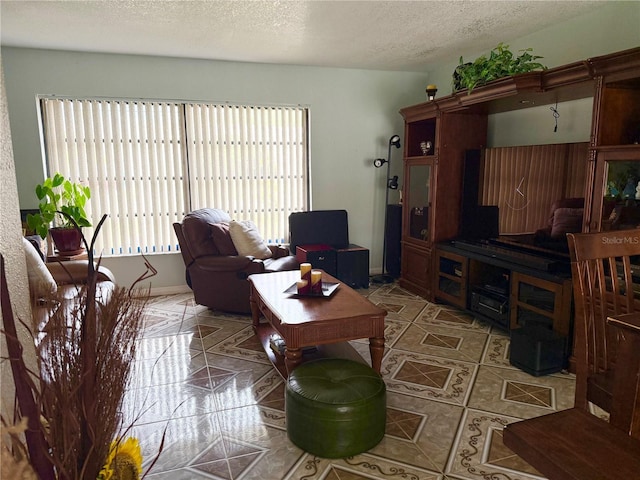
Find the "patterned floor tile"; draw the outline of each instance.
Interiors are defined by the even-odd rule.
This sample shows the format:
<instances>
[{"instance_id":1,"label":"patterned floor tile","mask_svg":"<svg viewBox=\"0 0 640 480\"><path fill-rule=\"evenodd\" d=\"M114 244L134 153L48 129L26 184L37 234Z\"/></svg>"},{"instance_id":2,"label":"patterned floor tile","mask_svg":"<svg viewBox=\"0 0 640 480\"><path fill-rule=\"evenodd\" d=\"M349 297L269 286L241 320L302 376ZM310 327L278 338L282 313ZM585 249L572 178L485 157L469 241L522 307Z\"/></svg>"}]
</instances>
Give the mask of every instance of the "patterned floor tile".
<instances>
[{"instance_id":1,"label":"patterned floor tile","mask_svg":"<svg viewBox=\"0 0 640 480\"><path fill-rule=\"evenodd\" d=\"M215 312L195 304L190 293L150 298L145 331L139 343L132 381L123 405L126 419L136 422L132 433L140 439L147 468L164 441L164 449L147 478L154 480L250 480L254 479L355 480L365 479L462 480L497 478L504 480L541 480L542 476L504 446L501 433L504 424L573 406L575 376L561 373L534 378L509 364L509 334L455 308L429 302L393 284L384 284L357 291L388 311L385 332L385 351L381 373L387 387L387 429L382 441L368 452L345 459L321 459L300 450L287 438L284 396L285 383L272 366L252 330L250 316ZM364 363L370 362L368 338L348 342Z\"/></svg>"},{"instance_id":2,"label":"patterned floor tile","mask_svg":"<svg viewBox=\"0 0 640 480\"><path fill-rule=\"evenodd\" d=\"M320 458L307 454L284 479L329 480L361 480L384 479L431 480L441 480L442 476L438 473L413 467L384 459L368 454L362 454L350 458L333 460Z\"/></svg>"},{"instance_id":3,"label":"patterned floor tile","mask_svg":"<svg viewBox=\"0 0 640 480\"><path fill-rule=\"evenodd\" d=\"M398 350L393 349L383 360L382 374L388 390L408 395L437 400L458 405L464 405L470 392L477 365L472 363Z\"/></svg>"},{"instance_id":4,"label":"patterned floor tile","mask_svg":"<svg viewBox=\"0 0 640 480\"><path fill-rule=\"evenodd\" d=\"M402 334L409 326L407 322L390 319L385 319L385 347L388 348L393 347ZM352 342L365 343L368 347L369 343L369 339L367 338L353 340Z\"/></svg>"},{"instance_id":5,"label":"patterned floor tile","mask_svg":"<svg viewBox=\"0 0 640 480\"><path fill-rule=\"evenodd\" d=\"M148 307L145 311L144 322L145 328L143 334L145 338L156 336L168 336L178 334L184 328L188 328L197 322L197 315L178 315L174 312L159 309L159 308Z\"/></svg>"},{"instance_id":6,"label":"patterned floor tile","mask_svg":"<svg viewBox=\"0 0 640 480\"><path fill-rule=\"evenodd\" d=\"M432 471L443 472L445 467L460 420L463 411L462 407L441 402L389 392L387 398L388 415L385 436L381 442L369 452L379 457Z\"/></svg>"},{"instance_id":7,"label":"patterned floor tile","mask_svg":"<svg viewBox=\"0 0 640 480\"><path fill-rule=\"evenodd\" d=\"M192 460L200 455L210 444L218 442L221 437L221 433L215 416L207 414L208 415L195 415L166 421L141 424L133 428L131 434L140 440L144 460L143 465L145 472L158 457L150 472L155 473L166 471L172 471L178 468L186 467Z\"/></svg>"},{"instance_id":8,"label":"patterned floor tile","mask_svg":"<svg viewBox=\"0 0 640 480\"><path fill-rule=\"evenodd\" d=\"M502 430L505 425L517 420L513 418L466 408L459 429L445 473L457 479L466 480L491 479L512 480L540 480L541 474L524 462L504 445L502 441Z\"/></svg>"},{"instance_id":9,"label":"patterned floor tile","mask_svg":"<svg viewBox=\"0 0 640 480\"><path fill-rule=\"evenodd\" d=\"M483 332L489 332L492 327L480 321L475 317L454 307L447 306L439 304L434 304L428 303L420 316L416 318L415 323L420 324L426 323L431 324L446 326L453 328L461 328L467 330L477 330Z\"/></svg>"},{"instance_id":10,"label":"patterned floor tile","mask_svg":"<svg viewBox=\"0 0 640 480\"><path fill-rule=\"evenodd\" d=\"M480 363L490 365L509 368L513 368L509 361L509 352L510 338L506 334L500 333L496 334L494 333L489 336L487 344Z\"/></svg>"},{"instance_id":11,"label":"patterned floor tile","mask_svg":"<svg viewBox=\"0 0 640 480\"><path fill-rule=\"evenodd\" d=\"M477 362L481 359L487 339L487 333L476 331L443 327L439 325L427 324L412 324L403 332L401 336L394 344L394 348L427 355L442 356L447 358L473 362Z\"/></svg>"},{"instance_id":12,"label":"patterned floor tile","mask_svg":"<svg viewBox=\"0 0 640 480\"><path fill-rule=\"evenodd\" d=\"M201 352L186 348L184 354L176 354L172 355L164 354L156 358L151 358L147 357L137 361L132 365L133 379L130 385L131 389L184 382L189 380L195 373L207 365L205 355Z\"/></svg>"},{"instance_id":13,"label":"patterned floor tile","mask_svg":"<svg viewBox=\"0 0 640 480\"><path fill-rule=\"evenodd\" d=\"M409 300L399 297L394 297L376 294L369 297L371 302L387 311L387 319L391 320L409 322L413 321L416 317L424 308L427 303L423 300Z\"/></svg>"},{"instance_id":14,"label":"patterned floor tile","mask_svg":"<svg viewBox=\"0 0 640 480\"><path fill-rule=\"evenodd\" d=\"M207 353L214 353L220 355L225 355L248 360L259 363L271 365L271 364L263 349L260 347L255 334L251 326L246 326L236 333L207 349Z\"/></svg>"},{"instance_id":15,"label":"patterned floor tile","mask_svg":"<svg viewBox=\"0 0 640 480\"><path fill-rule=\"evenodd\" d=\"M571 375L557 376L535 377L519 370L480 366L479 370L468 405L469 407L502 414L524 419L573 407L575 390L575 380Z\"/></svg>"}]
</instances>

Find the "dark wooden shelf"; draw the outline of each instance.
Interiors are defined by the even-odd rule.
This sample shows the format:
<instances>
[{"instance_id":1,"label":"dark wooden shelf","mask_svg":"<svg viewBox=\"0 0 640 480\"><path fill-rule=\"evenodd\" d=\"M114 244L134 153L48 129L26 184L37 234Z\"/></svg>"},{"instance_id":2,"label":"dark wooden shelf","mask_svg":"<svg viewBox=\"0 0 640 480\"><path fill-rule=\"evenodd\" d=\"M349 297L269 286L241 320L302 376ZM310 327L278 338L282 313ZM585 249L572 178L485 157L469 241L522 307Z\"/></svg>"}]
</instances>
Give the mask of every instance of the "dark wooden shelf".
<instances>
[{"instance_id":1,"label":"dark wooden shelf","mask_svg":"<svg viewBox=\"0 0 640 480\"><path fill-rule=\"evenodd\" d=\"M612 81L623 81L637 77L633 70L640 70L640 47L628 50L593 58L541 71L532 72L499 79L473 89L471 93L464 89L428 102L401 109L400 111L406 122L412 122L428 116L433 116L438 112L454 112L468 110L475 112L490 114L580 99L593 97L596 89L595 77L606 75Z\"/></svg>"}]
</instances>

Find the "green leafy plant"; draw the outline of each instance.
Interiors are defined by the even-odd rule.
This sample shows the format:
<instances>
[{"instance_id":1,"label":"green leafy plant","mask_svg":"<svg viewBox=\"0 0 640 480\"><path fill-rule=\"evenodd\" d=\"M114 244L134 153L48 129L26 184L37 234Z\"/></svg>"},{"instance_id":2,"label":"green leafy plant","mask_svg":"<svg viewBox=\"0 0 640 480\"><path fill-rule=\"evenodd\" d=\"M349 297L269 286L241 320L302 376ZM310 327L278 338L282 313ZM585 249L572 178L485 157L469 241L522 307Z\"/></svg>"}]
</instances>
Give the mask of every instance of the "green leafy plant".
<instances>
[{"instance_id":1,"label":"green leafy plant","mask_svg":"<svg viewBox=\"0 0 640 480\"><path fill-rule=\"evenodd\" d=\"M67 228L90 227L91 223L88 219L85 210L86 201L91 197L90 187L67 180L63 175L57 173L52 177L45 179L43 183L36 186L35 193L40 202L39 207L39 213L27 215L27 225L44 239L48 234L52 221L58 227Z\"/></svg>"},{"instance_id":2,"label":"green leafy plant","mask_svg":"<svg viewBox=\"0 0 640 480\"><path fill-rule=\"evenodd\" d=\"M462 56L460 58L460 63L453 72L453 92L467 88L470 94L474 88L485 84L493 80L505 77L529 72L537 70L546 70L546 67L541 63L534 61L543 57L531 54L532 49L528 48L520 51L520 55L515 55L509 50L509 46L501 42L490 52L489 57L483 55L479 57L473 62L469 62L465 63Z\"/></svg>"}]
</instances>

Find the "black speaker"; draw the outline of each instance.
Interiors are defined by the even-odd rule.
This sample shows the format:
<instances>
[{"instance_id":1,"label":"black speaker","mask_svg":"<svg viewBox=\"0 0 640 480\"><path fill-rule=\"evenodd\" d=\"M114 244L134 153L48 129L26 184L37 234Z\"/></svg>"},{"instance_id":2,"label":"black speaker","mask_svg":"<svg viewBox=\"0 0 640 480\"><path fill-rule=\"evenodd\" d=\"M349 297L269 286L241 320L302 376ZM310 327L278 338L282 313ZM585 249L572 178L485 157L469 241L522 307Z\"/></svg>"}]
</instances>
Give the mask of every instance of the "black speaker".
<instances>
[{"instance_id":1,"label":"black speaker","mask_svg":"<svg viewBox=\"0 0 640 480\"><path fill-rule=\"evenodd\" d=\"M526 326L511 330L510 349L510 363L533 376L545 375L561 371L565 366L567 358L567 338L547 328Z\"/></svg>"},{"instance_id":2,"label":"black speaker","mask_svg":"<svg viewBox=\"0 0 640 480\"><path fill-rule=\"evenodd\" d=\"M465 151L465 155L463 176L461 210L459 232L461 238L474 240L495 238L499 236L499 213L498 206L488 205L480 205L480 187L481 177L482 151L478 149Z\"/></svg>"},{"instance_id":3,"label":"black speaker","mask_svg":"<svg viewBox=\"0 0 640 480\"><path fill-rule=\"evenodd\" d=\"M353 288L369 288L369 250L354 244L350 244L347 248L336 250L337 256L337 273L336 277L343 282Z\"/></svg>"},{"instance_id":4,"label":"black speaker","mask_svg":"<svg viewBox=\"0 0 640 480\"><path fill-rule=\"evenodd\" d=\"M324 244L319 244L315 245L298 245L296 248L296 258L299 263L311 263L313 269L320 269L333 276L337 276L337 256L336 251L331 246Z\"/></svg>"},{"instance_id":5,"label":"black speaker","mask_svg":"<svg viewBox=\"0 0 640 480\"><path fill-rule=\"evenodd\" d=\"M471 212L475 210L479 204L480 200L480 172L482 156L482 151L478 149L465 151L464 165L463 170L463 177L461 207L461 220L465 217L465 212Z\"/></svg>"},{"instance_id":6,"label":"black speaker","mask_svg":"<svg viewBox=\"0 0 640 480\"><path fill-rule=\"evenodd\" d=\"M385 235L386 241L386 253L385 266L386 272L393 276L399 276L401 267L401 245L402 223L402 206L389 204L387 207L387 222Z\"/></svg>"}]
</instances>

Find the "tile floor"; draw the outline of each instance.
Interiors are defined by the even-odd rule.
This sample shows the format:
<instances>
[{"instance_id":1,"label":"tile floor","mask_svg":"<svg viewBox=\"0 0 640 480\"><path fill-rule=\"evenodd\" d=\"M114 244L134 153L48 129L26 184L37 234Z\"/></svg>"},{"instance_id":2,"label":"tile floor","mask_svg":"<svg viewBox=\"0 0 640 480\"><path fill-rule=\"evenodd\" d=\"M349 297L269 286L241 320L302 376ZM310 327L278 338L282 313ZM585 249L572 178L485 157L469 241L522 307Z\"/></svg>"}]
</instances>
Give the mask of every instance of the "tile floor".
<instances>
[{"instance_id":1,"label":"tile floor","mask_svg":"<svg viewBox=\"0 0 640 480\"><path fill-rule=\"evenodd\" d=\"M381 371L387 386L388 415L385 438L372 450L348 459L326 460L306 453L289 442L285 428L283 381L271 365L252 331L250 317L214 312L194 304L191 294L153 297L148 306L147 323L132 384L125 401L126 420L136 423L133 432L141 441L147 468L164 437L164 449L147 476L148 480L251 479L357 480L364 479L441 480L449 479L540 480L541 475L506 448L501 441L502 427L510 422L572 407L575 378L566 372L537 378L509 365L509 336L452 307L432 304L392 284L358 291L389 312L386 321L386 349ZM367 339L351 343L366 361L370 361Z\"/></svg>"}]
</instances>

